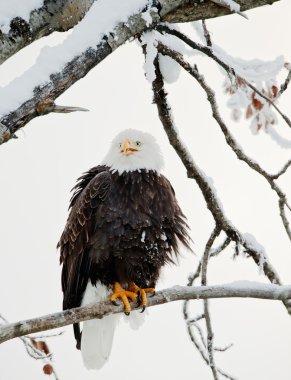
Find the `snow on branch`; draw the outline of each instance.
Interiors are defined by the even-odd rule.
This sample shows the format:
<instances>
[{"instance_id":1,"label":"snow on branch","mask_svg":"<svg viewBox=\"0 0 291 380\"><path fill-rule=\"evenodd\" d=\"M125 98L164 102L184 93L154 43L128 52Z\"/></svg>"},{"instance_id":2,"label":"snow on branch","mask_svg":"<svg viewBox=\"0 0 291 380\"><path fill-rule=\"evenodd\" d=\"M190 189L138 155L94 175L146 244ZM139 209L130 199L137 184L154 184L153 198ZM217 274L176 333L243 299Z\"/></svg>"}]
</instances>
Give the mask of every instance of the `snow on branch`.
<instances>
[{"instance_id":1,"label":"snow on branch","mask_svg":"<svg viewBox=\"0 0 291 380\"><path fill-rule=\"evenodd\" d=\"M26 1L8 1L2 0L0 7L0 64L2 63L18 51L38 39L48 35L56 31L63 32L68 30L77 24L84 16L95 0L48 0L44 2L37 0L32 2Z\"/></svg>"},{"instance_id":2,"label":"snow on branch","mask_svg":"<svg viewBox=\"0 0 291 380\"><path fill-rule=\"evenodd\" d=\"M184 286L175 286L158 292L152 297L148 298L148 307L159 305L170 302L190 299L194 300L216 298L252 298L274 300L286 300L291 298L291 285L285 286L280 286L272 284L263 284L258 282L244 281L239 281L228 284L207 286L196 286L192 287ZM108 315L123 312L123 305L115 306L109 301L105 301L83 307L75 308L61 312L0 326L0 344L11 339L34 333L53 329L96 318L102 318ZM132 309L140 309L141 307L134 303Z\"/></svg>"},{"instance_id":3,"label":"snow on branch","mask_svg":"<svg viewBox=\"0 0 291 380\"><path fill-rule=\"evenodd\" d=\"M168 21L167 16L171 14L171 18L179 10L186 12L184 7L192 7L192 20L219 16L232 11L208 1L190 3L185 0L127 0L126 5L118 0L88 0L83 3L84 8L80 15L84 15L85 9L90 8L81 22L75 26L73 33L59 46L44 49L37 61L28 71L5 87L0 90L0 97L7 100L0 105L0 145L14 137L16 132L34 118L52 111L55 99L67 90L70 86L83 77L93 68L120 46L133 37L139 36L142 32L156 26L159 21L166 21L176 22L174 18ZM246 10L259 6L270 4L270 0L239 0L237 2L242 10ZM59 0L51 2L57 7L65 7L66 1ZM36 10L30 14L29 22L35 16L38 21L39 15ZM32 34L29 24L26 28L28 34ZM44 3L49 6L51 0ZM203 12L199 13L199 8L203 8ZM58 11L55 7L52 14ZM46 108L46 104L50 104L50 108ZM0 40L5 37L0 34ZM35 38L29 35L29 40ZM13 44L13 38L8 40Z\"/></svg>"},{"instance_id":4,"label":"snow on branch","mask_svg":"<svg viewBox=\"0 0 291 380\"><path fill-rule=\"evenodd\" d=\"M175 36L193 49L201 52L213 60L226 71L231 83L230 85L228 80L225 85L227 91L231 96L231 100L227 103L233 110L234 119L238 121L240 108L244 107L247 108L246 115L247 118L253 116L253 125L258 129L263 126L267 127L270 124L274 124L276 119L271 109L272 106L279 114L291 129L291 120L278 107L275 102L283 92L275 85L275 77L283 67L288 68L288 64L284 64L283 57L279 57L272 62L263 62L259 60L254 60L250 62L237 58L235 59L225 52L221 48L215 45L215 50L208 46L204 46L192 40L184 34L177 30L166 25L158 25L156 29L162 33L166 33ZM281 88L287 89L289 82L289 73ZM263 88L263 82L267 87L268 91ZM250 82L254 81L257 85L255 86Z\"/></svg>"}]
</instances>

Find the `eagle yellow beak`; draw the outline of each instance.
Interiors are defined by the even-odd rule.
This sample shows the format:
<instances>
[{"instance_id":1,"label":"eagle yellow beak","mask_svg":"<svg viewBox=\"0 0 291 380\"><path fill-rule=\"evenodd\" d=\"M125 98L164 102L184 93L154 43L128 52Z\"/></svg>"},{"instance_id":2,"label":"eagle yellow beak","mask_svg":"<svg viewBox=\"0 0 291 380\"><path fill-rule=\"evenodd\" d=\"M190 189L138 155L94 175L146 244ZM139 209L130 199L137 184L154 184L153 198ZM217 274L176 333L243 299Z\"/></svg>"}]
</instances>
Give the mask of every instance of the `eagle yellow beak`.
<instances>
[{"instance_id":1,"label":"eagle yellow beak","mask_svg":"<svg viewBox=\"0 0 291 380\"><path fill-rule=\"evenodd\" d=\"M126 156L133 154L133 153L138 151L140 150L133 146L130 140L127 139L123 141L121 145L121 153Z\"/></svg>"}]
</instances>

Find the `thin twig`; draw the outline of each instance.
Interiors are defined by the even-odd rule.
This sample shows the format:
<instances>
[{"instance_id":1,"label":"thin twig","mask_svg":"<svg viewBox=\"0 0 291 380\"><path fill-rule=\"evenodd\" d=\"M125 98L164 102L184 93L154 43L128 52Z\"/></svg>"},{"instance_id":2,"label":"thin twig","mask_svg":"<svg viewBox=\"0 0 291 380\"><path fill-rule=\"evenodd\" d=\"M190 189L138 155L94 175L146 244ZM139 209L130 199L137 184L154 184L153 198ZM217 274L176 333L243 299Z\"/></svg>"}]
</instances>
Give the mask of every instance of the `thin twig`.
<instances>
[{"instance_id":1,"label":"thin twig","mask_svg":"<svg viewBox=\"0 0 291 380\"><path fill-rule=\"evenodd\" d=\"M211 48L212 46L212 44L211 37L206 25L206 21L204 20L202 20L202 24L204 36L206 41L207 46Z\"/></svg>"},{"instance_id":2,"label":"thin twig","mask_svg":"<svg viewBox=\"0 0 291 380\"><path fill-rule=\"evenodd\" d=\"M233 347L233 343L230 344L226 346L221 348L217 347L214 347L214 351L220 352L224 352L228 350L232 347Z\"/></svg>"},{"instance_id":3,"label":"thin twig","mask_svg":"<svg viewBox=\"0 0 291 380\"><path fill-rule=\"evenodd\" d=\"M277 179L287 171L287 170L291 165L291 160L289 160L278 173L274 175L270 175L270 176L273 180Z\"/></svg>"},{"instance_id":4,"label":"thin twig","mask_svg":"<svg viewBox=\"0 0 291 380\"><path fill-rule=\"evenodd\" d=\"M277 98L283 94L286 91L291 80L291 67L290 63L285 63L284 67L288 70L288 74L285 80L281 86L280 85L280 89L278 93Z\"/></svg>"},{"instance_id":5,"label":"thin twig","mask_svg":"<svg viewBox=\"0 0 291 380\"><path fill-rule=\"evenodd\" d=\"M231 240L229 237L226 237L226 238L222 244L218 247L215 249L210 251L210 257L212 257L216 256L220 253L225 249L226 249L229 244L230 244Z\"/></svg>"},{"instance_id":6,"label":"thin twig","mask_svg":"<svg viewBox=\"0 0 291 380\"><path fill-rule=\"evenodd\" d=\"M196 323L202 319L204 319L205 315L204 314L200 314L198 315L194 318L187 320L186 319L186 324L190 325Z\"/></svg>"}]
</instances>

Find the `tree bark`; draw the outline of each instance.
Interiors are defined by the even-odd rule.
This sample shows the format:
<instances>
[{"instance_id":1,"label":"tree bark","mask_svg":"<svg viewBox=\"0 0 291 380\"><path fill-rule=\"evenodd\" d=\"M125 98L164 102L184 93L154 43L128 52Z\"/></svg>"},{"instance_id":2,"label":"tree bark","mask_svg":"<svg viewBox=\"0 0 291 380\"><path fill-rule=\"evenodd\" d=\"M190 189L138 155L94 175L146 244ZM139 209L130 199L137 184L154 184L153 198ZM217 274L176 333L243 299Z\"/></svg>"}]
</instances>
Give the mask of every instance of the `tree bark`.
<instances>
[{"instance_id":1,"label":"tree bark","mask_svg":"<svg viewBox=\"0 0 291 380\"><path fill-rule=\"evenodd\" d=\"M194 1L194 5L191 1L186 2L186 4L170 12L163 16L163 20L172 23L177 23L188 22L206 19L219 17L233 13L228 9L215 3L210 0L205 0L204 2ZM281 0L235 0L240 5L240 9L242 12L266 5L271 5L275 2Z\"/></svg>"}]
</instances>

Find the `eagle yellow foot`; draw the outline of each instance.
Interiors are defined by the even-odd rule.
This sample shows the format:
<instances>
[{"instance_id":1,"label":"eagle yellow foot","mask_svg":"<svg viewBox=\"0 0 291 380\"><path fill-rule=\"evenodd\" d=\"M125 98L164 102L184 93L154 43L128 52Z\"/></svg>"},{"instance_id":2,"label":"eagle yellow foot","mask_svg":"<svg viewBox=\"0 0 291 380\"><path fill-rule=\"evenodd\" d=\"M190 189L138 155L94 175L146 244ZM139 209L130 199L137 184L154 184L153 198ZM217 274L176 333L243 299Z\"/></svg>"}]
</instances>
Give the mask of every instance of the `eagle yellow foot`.
<instances>
[{"instance_id":1,"label":"eagle yellow foot","mask_svg":"<svg viewBox=\"0 0 291 380\"><path fill-rule=\"evenodd\" d=\"M117 298L120 298L122 301L124 305L124 311L126 315L129 315L131 310L131 305L130 307L129 299L134 302L137 297L137 293L134 292L129 289L130 290L124 290L120 284L121 283L116 282L114 285L114 292L110 298L113 303Z\"/></svg>"},{"instance_id":2,"label":"eagle yellow foot","mask_svg":"<svg viewBox=\"0 0 291 380\"><path fill-rule=\"evenodd\" d=\"M134 282L130 282L128 290L136 294L139 298L139 305L142 305L142 308L141 313L144 312L147 304L147 293L150 293L154 295L155 291L155 289L153 288L141 288L137 286Z\"/></svg>"}]
</instances>

